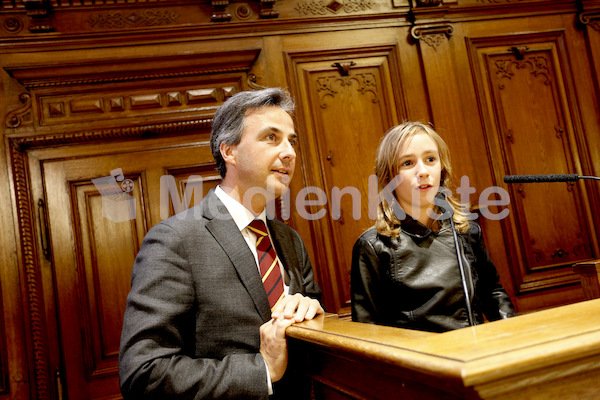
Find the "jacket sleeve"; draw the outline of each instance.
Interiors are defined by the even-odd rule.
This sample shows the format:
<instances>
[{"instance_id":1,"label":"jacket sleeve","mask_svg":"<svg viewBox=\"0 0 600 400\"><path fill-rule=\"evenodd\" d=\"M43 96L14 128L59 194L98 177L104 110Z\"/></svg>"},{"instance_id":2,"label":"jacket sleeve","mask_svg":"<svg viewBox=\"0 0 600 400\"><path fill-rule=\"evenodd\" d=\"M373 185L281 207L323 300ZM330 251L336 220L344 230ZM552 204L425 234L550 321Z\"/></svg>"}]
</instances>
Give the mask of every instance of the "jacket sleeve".
<instances>
[{"instance_id":1,"label":"jacket sleeve","mask_svg":"<svg viewBox=\"0 0 600 400\"><path fill-rule=\"evenodd\" d=\"M471 236L473 249L476 257L476 266L479 278L477 290L479 300L481 303L484 313L488 320L492 321L516 316L513 305L509 297L500 282L498 273L488 253L483 237L481 229L478 224L474 226L478 229Z\"/></svg>"},{"instance_id":2,"label":"jacket sleeve","mask_svg":"<svg viewBox=\"0 0 600 400\"><path fill-rule=\"evenodd\" d=\"M119 363L119 373L121 389L125 399L171 399L227 398L268 399L268 390L265 364L260 354L251 352L230 354L221 359L195 357L196 323L195 316L196 308L193 281L184 246L176 231L166 224L160 222L147 235L136 258L132 273L131 289L128 296L121 339Z\"/></svg>"},{"instance_id":3,"label":"jacket sleeve","mask_svg":"<svg viewBox=\"0 0 600 400\"><path fill-rule=\"evenodd\" d=\"M353 248L351 271L351 302L352 320L357 322L372 323L376 323L378 319L377 297L379 292L377 289L379 277L379 259L372 245L368 241L361 237L356 242Z\"/></svg>"}]
</instances>

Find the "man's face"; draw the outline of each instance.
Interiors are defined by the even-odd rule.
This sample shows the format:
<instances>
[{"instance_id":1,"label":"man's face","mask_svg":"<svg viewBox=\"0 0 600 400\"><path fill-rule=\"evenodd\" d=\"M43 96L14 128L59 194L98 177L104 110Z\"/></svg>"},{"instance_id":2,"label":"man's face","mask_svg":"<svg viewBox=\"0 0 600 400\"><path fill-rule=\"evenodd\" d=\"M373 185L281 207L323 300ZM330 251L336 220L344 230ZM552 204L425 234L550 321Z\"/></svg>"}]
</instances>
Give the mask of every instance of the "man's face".
<instances>
[{"instance_id":1,"label":"man's face","mask_svg":"<svg viewBox=\"0 0 600 400\"><path fill-rule=\"evenodd\" d=\"M260 109L247 112L241 141L231 148L231 156L228 160L232 168L227 173L233 172L239 192L243 194L253 188L265 189L276 197L281 196L287 189L295 169L297 137L291 116L276 105Z\"/></svg>"}]
</instances>

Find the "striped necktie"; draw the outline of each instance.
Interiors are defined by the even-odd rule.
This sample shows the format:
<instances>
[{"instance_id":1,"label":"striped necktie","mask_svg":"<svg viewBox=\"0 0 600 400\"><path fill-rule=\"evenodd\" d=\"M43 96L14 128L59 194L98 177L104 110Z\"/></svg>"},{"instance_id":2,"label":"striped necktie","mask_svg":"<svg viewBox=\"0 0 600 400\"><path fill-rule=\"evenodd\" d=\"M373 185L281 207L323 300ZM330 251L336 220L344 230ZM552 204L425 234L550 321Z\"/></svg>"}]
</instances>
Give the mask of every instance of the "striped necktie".
<instances>
[{"instance_id":1,"label":"striped necktie","mask_svg":"<svg viewBox=\"0 0 600 400\"><path fill-rule=\"evenodd\" d=\"M281 271L279 266L278 257L270 239L268 233L265 223L261 220L255 218L247 227L256 234L257 238L256 247L262 281L272 310L275 305L284 295L284 289Z\"/></svg>"}]
</instances>

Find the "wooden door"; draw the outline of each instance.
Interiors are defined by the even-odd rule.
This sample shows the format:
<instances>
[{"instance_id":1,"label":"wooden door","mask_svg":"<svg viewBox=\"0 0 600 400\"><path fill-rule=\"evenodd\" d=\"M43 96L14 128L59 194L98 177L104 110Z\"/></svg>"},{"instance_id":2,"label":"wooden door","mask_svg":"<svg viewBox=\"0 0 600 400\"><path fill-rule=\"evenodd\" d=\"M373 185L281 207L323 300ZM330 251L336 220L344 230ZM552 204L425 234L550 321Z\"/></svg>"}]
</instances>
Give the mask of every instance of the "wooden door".
<instances>
[{"instance_id":1,"label":"wooden door","mask_svg":"<svg viewBox=\"0 0 600 400\"><path fill-rule=\"evenodd\" d=\"M491 165L497 182L501 183L503 175L524 174L562 174L575 173L584 176L582 162L586 154L577 105L572 96L573 79L569 67L569 58L565 51L563 31L536 34L490 37L470 40L470 48L478 86L483 101L480 105L485 120ZM566 302L583 300L578 278L570 268L575 263L590 260L599 256L598 241L590 207L590 198L583 183L536 183L508 185L511 201L509 217L501 221L510 262L511 274L516 295L523 295L545 290L571 286Z\"/></svg>"},{"instance_id":2,"label":"wooden door","mask_svg":"<svg viewBox=\"0 0 600 400\"><path fill-rule=\"evenodd\" d=\"M52 282L44 282L44 286L53 286L56 300L52 314L56 315L58 337L49 339L50 346L54 343L60 346L60 354L63 390L69 399L120 399L118 379L118 350L126 299L130 286L131 268L144 236L149 228L181 207L181 203L197 204L209 189L216 186L221 179L215 169L207 138L194 135L196 140L142 140L131 142L33 152L30 165L40 168L44 179L43 186L46 202L50 249L52 256ZM196 191L202 181L202 191L187 192L187 199L183 199L189 175L195 175ZM99 183L98 178L114 182L117 193L107 194ZM166 184L168 179L175 183L178 198L174 199Z\"/></svg>"},{"instance_id":3,"label":"wooden door","mask_svg":"<svg viewBox=\"0 0 600 400\"><path fill-rule=\"evenodd\" d=\"M311 227L311 237L318 264L316 270L320 283L323 287L325 303L329 311L344 314L348 313L350 302L350 270L353 246L357 238L374 223L373 213L369 208L369 177L375 173L374 162L377 146L384 133L406 115L396 46L381 46L355 49L342 49L288 54L288 63L295 97L298 101L299 126L305 137L301 159L304 174L301 188L298 179L292 182L292 190L296 196L296 217L308 220ZM371 190L377 192L376 179L371 178ZM297 200L305 200L314 203L305 207Z\"/></svg>"}]
</instances>

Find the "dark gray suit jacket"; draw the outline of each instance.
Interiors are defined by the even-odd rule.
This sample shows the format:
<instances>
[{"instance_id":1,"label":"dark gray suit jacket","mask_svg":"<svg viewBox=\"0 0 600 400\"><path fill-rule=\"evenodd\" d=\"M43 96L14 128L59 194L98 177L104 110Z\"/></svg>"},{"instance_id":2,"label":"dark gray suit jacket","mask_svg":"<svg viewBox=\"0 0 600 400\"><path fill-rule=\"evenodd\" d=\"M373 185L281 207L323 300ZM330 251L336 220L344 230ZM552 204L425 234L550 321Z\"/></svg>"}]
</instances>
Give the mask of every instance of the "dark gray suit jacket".
<instances>
[{"instance_id":1,"label":"dark gray suit jacket","mask_svg":"<svg viewBox=\"0 0 600 400\"><path fill-rule=\"evenodd\" d=\"M241 399L268 398L267 376L264 361L259 352L260 344L259 327L270 319L270 306L253 255L237 226L215 193L211 191L199 205L159 223L148 232L136 258L132 273L131 291L128 296L120 347L119 372L122 393L126 399L162 399L236 398ZM300 293L320 300L321 290L314 280L312 267L304 244L297 232L280 221L271 220L269 226L278 255L290 278L289 294ZM287 393L291 383L285 384L292 372L288 369L281 385L274 387L274 394L285 399L291 397Z\"/></svg>"}]
</instances>

